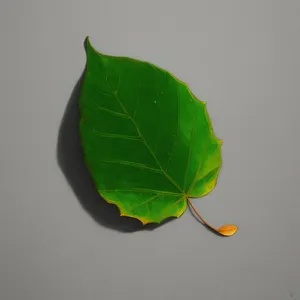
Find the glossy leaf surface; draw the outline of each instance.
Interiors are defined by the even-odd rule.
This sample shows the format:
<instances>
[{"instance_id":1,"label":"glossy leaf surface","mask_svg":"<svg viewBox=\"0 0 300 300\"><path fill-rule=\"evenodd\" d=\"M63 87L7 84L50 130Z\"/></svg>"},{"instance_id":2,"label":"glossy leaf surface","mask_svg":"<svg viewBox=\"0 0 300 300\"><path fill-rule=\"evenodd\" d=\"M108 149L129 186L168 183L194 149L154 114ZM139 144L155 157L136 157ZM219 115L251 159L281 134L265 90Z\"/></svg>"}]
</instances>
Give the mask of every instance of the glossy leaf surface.
<instances>
[{"instance_id":1,"label":"glossy leaf surface","mask_svg":"<svg viewBox=\"0 0 300 300\"><path fill-rule=\"evenodd\" d=\"M164 70L152 64L124 57L115 57L101 54L95 50L87 39L86 43L87 63L80 96L80 132L85 161L100 194L107 202L117 205L122 215L137 218L144 224L153 222L158 223L171 216L178 217L187 209L187 197L202 197L214 188L221 165L221 141L215 137L207 111L205 103L197 100L186 85Z\"/></svg>"}]
</instances>

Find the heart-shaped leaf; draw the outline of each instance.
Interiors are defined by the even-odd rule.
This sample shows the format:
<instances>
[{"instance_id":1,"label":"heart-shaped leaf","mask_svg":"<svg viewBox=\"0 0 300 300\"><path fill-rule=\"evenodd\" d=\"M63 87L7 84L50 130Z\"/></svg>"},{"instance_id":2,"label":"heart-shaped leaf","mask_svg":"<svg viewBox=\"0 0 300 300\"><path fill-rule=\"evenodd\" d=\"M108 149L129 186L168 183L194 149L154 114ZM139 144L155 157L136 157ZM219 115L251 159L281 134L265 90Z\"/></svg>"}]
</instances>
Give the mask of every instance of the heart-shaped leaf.
<instances>
[{"instance_id":1,"label":"heart-shaped leaf","mask_svg":"<svg viewBox=\"0 0 300 300\"><path fill-rule=\"evenodd\" d=\"M221 141L214 135L205 104L196 98L185 84L166 71L150 63L124 57L117 57L101 54L94 49L87 38L86 42L87 62L80 97L80 133L85 161L100 195L108 202L117 206L122 216L128 216L140 220L143 224L160 222L169 217L179 217L186 209L189 198L204 196L214 188L221 165Z\"/></svg>"}]
</instances>

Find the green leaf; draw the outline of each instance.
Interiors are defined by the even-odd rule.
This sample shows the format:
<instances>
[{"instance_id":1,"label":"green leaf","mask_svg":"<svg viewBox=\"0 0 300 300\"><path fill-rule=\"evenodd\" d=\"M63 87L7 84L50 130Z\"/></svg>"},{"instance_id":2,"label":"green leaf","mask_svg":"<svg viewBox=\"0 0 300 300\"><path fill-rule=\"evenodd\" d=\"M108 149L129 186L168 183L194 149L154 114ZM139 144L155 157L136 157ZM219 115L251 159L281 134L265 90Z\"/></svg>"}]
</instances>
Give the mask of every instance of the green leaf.
<instances>
[{"instance_id":1,"label":"green leaf","mask_svg":"<svg viewBox=\"0 0 300 300\"><path fill-rule=\"evenodd\" d=\"M128 216L136 218L144 224L153 222L158 223L169 217L179 217L186 210L188 198L201 197L210 192L215 186L221 164L221 140L217 139L213 132L210 119L207 112L205 103L198 100L185 84L166 71L150 63L129 58L104 55L94 50L88 38L86 42L87 62L80 97L80 134L85 161L98 191L106 201L117 206L122 216Z\"/></svg>"}]
</instances>

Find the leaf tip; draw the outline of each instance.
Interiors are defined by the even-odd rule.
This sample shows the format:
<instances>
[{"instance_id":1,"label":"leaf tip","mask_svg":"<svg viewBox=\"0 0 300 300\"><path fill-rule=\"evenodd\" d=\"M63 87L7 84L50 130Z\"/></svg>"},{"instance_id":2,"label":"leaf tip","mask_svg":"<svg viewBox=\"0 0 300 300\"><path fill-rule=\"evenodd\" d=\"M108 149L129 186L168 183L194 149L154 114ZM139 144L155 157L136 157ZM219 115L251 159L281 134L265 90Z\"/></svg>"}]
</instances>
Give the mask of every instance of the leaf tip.
<instances>
[{"instance_id":1,"label":"leaf tip","mask_svg":"<svg viewBox=\"0 0 300 300\"><path fill-rule=\"evenodd\" d=\"M90 37L88 36L87 35L84 41L84 45L86 52L88 48L92 48L90 40Z\"/></svg>"},{"instance_id":2,"label":"leaf tip","mask_svg":"<svg viewBox=\"0 0 300 300\"><path fill-rule=\"evenodd\" d=\"M222 235L225 236L231 236L235 234L238 230L238 227L234 225L230 224L226 225L225 225L217 229L217 232Z\"/></svg>"}]
</instances>

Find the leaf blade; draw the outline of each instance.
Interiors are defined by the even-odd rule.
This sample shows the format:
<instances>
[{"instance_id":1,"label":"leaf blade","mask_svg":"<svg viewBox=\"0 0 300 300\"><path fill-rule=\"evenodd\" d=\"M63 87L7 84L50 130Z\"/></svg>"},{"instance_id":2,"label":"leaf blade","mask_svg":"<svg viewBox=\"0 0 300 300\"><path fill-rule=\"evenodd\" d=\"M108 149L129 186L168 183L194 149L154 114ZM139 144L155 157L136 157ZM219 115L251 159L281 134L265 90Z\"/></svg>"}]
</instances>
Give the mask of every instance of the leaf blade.
<instances>
[{"instance_id":1,"label":"leaf blade","mask_svg":"<svg viewBox=\"0 0 300 300\"><path fill-rule=\"evenodd\" d=\"M170 216L180 216L186 208L188 196L201 195L213 189L214 185L203 178L210 178L212 170L220 167L220 148L215 148L219 140L214 136L206 109L205 103L200 101L192 94L187 86L168 72L152 64L124 57L116 57L101 54L95 50L87 39L87 65L79 102L81 115L80 132L85 161L88 167L100 194L109 202L118 206L122 215L129 215L145 222L159 222ZM131 190L130 198L134 201L139 201L144 210L149 205L144 198L148 195L146 191L159 191L158 196L149 202L153 204L161 200L161 207L149 211L149 215L143 217L141 212L126 211L124 207L124 200L128 196L128 192L119 191ZM213 162L209 160L207 153L214 153L216 158ZM165 200L167 193L173 194L173 201ZM97 133L98 141L91 133ZM206 153L203 149L205 148L210 150ZM111 190L108 195L105 191ZM217 171L214 176L218 175Z\"/></svg>"}]
</instances>

